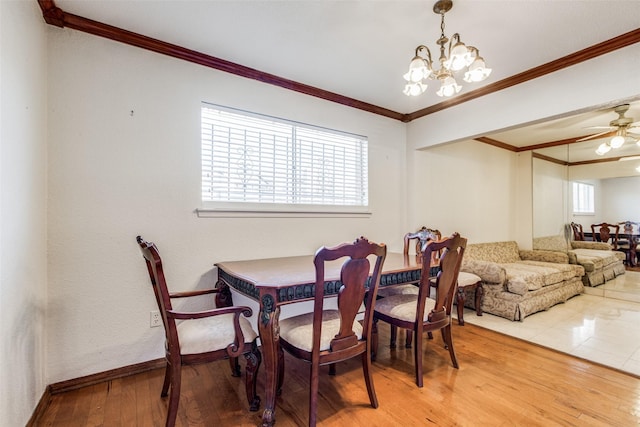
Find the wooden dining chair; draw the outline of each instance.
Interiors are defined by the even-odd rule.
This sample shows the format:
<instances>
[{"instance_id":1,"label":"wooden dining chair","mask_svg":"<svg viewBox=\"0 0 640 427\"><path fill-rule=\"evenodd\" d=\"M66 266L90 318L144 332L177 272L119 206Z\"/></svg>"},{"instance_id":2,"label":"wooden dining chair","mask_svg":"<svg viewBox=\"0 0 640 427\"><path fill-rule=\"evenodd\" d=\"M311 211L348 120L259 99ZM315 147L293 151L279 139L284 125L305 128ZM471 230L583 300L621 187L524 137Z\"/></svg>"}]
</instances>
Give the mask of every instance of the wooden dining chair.
<instances>
[{"instance_id":1,"label":"wooden dining chair","mask_svg":"<svg viewBox=\"0 0 640 427\"><path fill-rule=\"evenodd\" d=\"M371 343L372 311L376 298L383 264L386 257L387 247L383 244L376 244L362 237L351 243L345 243L332 248L322 247L316 253L314 259L315 271L314 312L280 320L279 383L278 390L281 390L285 370L284 365L283 349L295 357L310 362L309 426L315 426L317 421L317 412L320 366L334 364L357 356L361 358L365 381L371 406L376 409L378 405L371 370ZM340 286L337 298L337 309L325 309L324 283L328 280L339 280ZM333 261L344 259L338 276L326 277L325 267ZM364 319L361 324L356 318L363 300L365 301ZM370 265L374 258L373 270Z\"/></svg>"},{"instance_id":2,"label":"wooden dining chair","mask_svg":"<svg viewBox=\"0 0 640 427\"><path fill-rule=\"evenodd\" d=\"M573 239L576 241L584 241L585 239L583 228L582 224L571 222L570 224L573 234Z\"/></svg>"},{"instance_id":3,"label":"wooden dining chair","mask_svg":"<svg viewBox=\"0 0 640 427\"><path fill-rule=\"evenodd\" d=\"M438 229L433 229L423 226L418 231L406 233L403 239L403 252L405 256L409 256L411 252L411 246L414 245L415 250L414 255L420 258L422 255L422 250L428 241L441 239L441 233ZM378 292L378 297L386 297L399 294L412 294L417 295L418 291L418 283L395 286L383 287ZM390 333L390 344L391 348L396 348L397 332L397 327L392 325ZM406 331L405 348L411 348L412 344L412 335L410 331ZM433 252L432 266L437 266L439 254Z\"/></svg>"},{"instance_id":4,"label":"wooden dining chair","mask_svg":"<svg viewBox=\"0 0 640 427\"><path fill-rule=\"evenodd\" d=\"M246 362L245 387L250 411L259 410L260 400L256 393L256 380L258 369L261 363L261 355L256 344L257 335L246 318L252 315L252 309L242 306L229 307L193 312L186 312L175 310L172 305L172 299L195 297L217 293L218 289L210 289L173 293L169 293L163 270L162 260L155 244L144 240L140 235L136 239L144 257L157 304L163 321L166 341L165 349L166 367L161 397L166 397L170 390L166 426L171 427L175 425L180 396L182 366L208 362L224 359L231 359L233 368L232 376L241 376L237 360L240 355L244 355Z\"/></svg>"},{"instance_id":5,"label":"wooden dining chair","mask_svg":"<svg viewBox=\"0 0 640 427\"><path fill-rule=\"evenodd\" d=\"M377 352L378 340L377 323L381 320L397 327L412 330L414 337L413 343L415 366L416 382L419 388L423 386L423 333L440 330L446 348L448 349L453 366L458 369L458 364L453 345L451 330L451 313L452 303L455 296L457 280L467 240L455 232L451 237L436 241L429 241L422 252L422 266L421 277L418 295L396 295L378 300L374 312L374 324L372 332L373 344L373 352ZM436 286L435 299L430 299L430 272L432 260L432 255L436 252L441 252L438 272L435 280Z\"/></svg>"},{"instance_id":6,"label":"wooden dining chair","mask_svg":"<svg viewBox=\"0 0 640 427\"><path fill-rule=\"evenodd\" d=\"M632 221L624 221L617 224L624 226L617 242L617 250L625 253L625 264L632 267L637 265L638 228L640 224Z\"/></svg>"},{"instance_id":7,"label":"wooden dining chair","mask_svg":"<svg viewBox=\"0 0 640 427\"><path fill-rule=\"evenodd\" d=\"M593 241L603 242L611 244L613 250L616 250L618 243L620 226L616 224L609 224L605 222L598 224L592 224L591 226Z\"/></svg>"}]
</instances>

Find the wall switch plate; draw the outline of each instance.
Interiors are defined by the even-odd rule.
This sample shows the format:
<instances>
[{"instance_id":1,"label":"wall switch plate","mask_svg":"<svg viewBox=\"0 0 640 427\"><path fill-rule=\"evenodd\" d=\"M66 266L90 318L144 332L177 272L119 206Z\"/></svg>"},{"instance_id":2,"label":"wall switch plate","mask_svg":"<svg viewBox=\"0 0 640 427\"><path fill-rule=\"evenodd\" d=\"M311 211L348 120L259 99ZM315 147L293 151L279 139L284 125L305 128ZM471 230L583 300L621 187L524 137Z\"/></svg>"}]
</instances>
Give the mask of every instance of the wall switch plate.
<instances>
[{"instance_id":1,"label":"wall switch plate","mask_svg":"<svg viewBox=\"0 0 640 427\"><path fill-rule=\"evenodd\" d=\"M162 325L162 319L160 314L159 311L151 311L150 314L150 326L151 328L156 327L158 327Z\"/></svg>"}]
</instances>

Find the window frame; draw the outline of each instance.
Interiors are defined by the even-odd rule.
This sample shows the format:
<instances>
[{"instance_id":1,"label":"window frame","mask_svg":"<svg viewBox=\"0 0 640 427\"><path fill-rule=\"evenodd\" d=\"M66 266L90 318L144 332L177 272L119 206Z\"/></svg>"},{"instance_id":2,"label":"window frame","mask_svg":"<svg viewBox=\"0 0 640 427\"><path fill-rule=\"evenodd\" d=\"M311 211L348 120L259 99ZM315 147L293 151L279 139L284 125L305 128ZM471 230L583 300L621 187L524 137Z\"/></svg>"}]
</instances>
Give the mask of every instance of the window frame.
<instances>
[{"instance_id":1,"label":"window frame","mask_svg":"<svg viewBox=\"0 0 640 427\"><path fill-rule=\"evenodd\" d=\"M202 101L200 105L201 131L200 143L201 147L201 180L200 207L195 210L199 217L241 216L246 217L279 216L285 217L296 216L326 216L331 217L338 216L345 217L370 215L369 180L369 142L368 137L348 132L326 128L314 125L242 110ZM361 188L366 192L363 198L366 204L360 205L349 205L288 203L205 200L203 196L205 189L205 160L204 156L205 144L203 116L206 108L242 115L252 118L271 121L288 126L297 127L323 132L328 132L334 135L343 135L360 139L364 141L364 165L360 164L365 171L366 177Z\"/></svg>"},{"instance_id":2,"label":"window frame","mask_svg":"<svg viewBox=\"0 0 640 427\"><path fill-rule=\"evenodd\" d=\"M576 181L572 181L572 211L573 215L586 215L590 216L595 215L595 185L591 183ZM588 191L589 193L583 203L580 203L579 196L580 193L584 193L584 191ZM578 210L578 208L583 208L585 209Z\"/></svg>"}]
</instances>

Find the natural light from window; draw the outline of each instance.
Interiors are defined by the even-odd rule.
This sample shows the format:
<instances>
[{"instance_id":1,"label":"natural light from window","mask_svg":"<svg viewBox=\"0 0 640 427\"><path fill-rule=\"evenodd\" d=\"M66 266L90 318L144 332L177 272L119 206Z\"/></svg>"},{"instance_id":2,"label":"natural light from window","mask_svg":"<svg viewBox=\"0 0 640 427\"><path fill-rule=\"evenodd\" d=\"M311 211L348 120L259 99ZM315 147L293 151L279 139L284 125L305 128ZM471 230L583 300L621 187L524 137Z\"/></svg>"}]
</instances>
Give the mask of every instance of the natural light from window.
<instances>
[{"instance_id":1,"label":"natural light from window","mask_svg":"<svg viewBox=\"0 0 640 427\"><path fill-rule=\"evenodd\" d=\"M202 201L209 202L297 205L368 206L368 142L365 137L275 118L203 103L201 110L202 172Z\"/></svg>"},{"instance_id":2,"label":"natural light from window","mask_svg":"<svg viewBox=\"0 0 640 427\"><path fill-rule=\"evenodd\" d=\"M580 182L573 182L573 214L595 214L594 189L594 185Z\"/></svg>"}]
</instances>

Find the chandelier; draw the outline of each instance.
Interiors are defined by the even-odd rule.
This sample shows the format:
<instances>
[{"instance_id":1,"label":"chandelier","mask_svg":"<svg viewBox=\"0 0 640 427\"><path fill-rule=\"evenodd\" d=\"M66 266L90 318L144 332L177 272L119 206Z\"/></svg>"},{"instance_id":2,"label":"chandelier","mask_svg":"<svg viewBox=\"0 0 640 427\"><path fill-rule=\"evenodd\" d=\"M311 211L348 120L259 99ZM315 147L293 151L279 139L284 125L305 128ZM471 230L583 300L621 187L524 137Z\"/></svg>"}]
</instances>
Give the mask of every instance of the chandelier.
<instances>
[{"instance_id":1,"label":"chandelier","mask_svg":"<svg viewBox=\"0 0 640 427\"><path fill-rule=\"evenodd\" d=\"M486 67L484 60L479 54L478 49L472 46L467 46L460 41L460 34L454 33L450 41L444 34L445 29L444 16L452 7L453 2L449 0L439 0L434 4L433 12L441 15L441 36L436 42L440 47L439 69L435 70L429 47L420 44L415 51L415 56L410 63L409 70L404 76L407 83L403 92L409 96L417 96L423 93L427 88L426 79L436 79L441 82L441 88L435 93L442 97L452 96L460 91L461 87L455 80L454 73L467 67L463 80L470 83L484 81L490 74L492 70ZM445 56L445 47L448 43L449 56Z\"/></svg>"}]
</instances>

